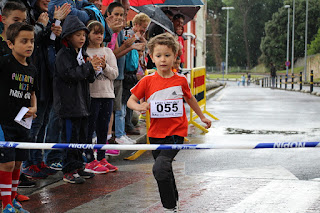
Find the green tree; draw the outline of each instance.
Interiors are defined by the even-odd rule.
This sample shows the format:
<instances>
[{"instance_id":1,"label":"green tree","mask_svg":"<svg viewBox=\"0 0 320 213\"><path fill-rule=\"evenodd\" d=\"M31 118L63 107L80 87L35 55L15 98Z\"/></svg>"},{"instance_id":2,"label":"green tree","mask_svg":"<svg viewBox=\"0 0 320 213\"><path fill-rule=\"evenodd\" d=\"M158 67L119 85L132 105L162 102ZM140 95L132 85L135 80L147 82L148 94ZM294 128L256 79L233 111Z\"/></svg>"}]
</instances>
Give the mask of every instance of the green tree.
<instances>
[{"instance_id":1,"label":"green tree","mask_svg":"<svg viewBox=\"0 0 320 213\"><path fill-rule=\"evenodd\" d=\"M266 64L272 62L280 68L285 68L286 55L287 45L287 9L280 7L278 12L274 13L271 20L265 24L265 37L262 39L260 47L262 54L260 60ZM300 57L304 57L305 41L305 32L306 2L303 0L296 0L295 27L295 60ZM309 0L309 8L308 31L308 42L310 42L316 34L320 26L320 4L318 0ZM284 3L292 6L294 0L286 0ZM291 48L291 37L290 39L290 50ZM291 14L291 24L292 22L292 12Z\"/></svg>"},{"instance_id":2,"label":"green tree","mask_svg":"<svg viewBox=\"0 0 320 213\"><path fill-rule=\"evenodd\" d=\"M208 10L207 12L208 16L207 21L207 33L212 36L210 36L207 40L207 66L215 66L221 69L222 56L222 52L223 48L221 46L222 42L221 41L220 33L221 19L221 9L223 4L221 1L209 0L208 1L207 6Z\"/></svg>"},{"instance_id":3,"label":"green tree","mask_svg":"<svg viewBox=\"0 0 320 213\"><path fill-rule=\"evenodd\" d=\"M224 2L228 5L232 6L236 9L230 12L230 34L229 38L230 48L230 57L231 65L236 66L244 66L249 68L257 64L258 64L258 60L261 54L260 48L261 38L264 37L264 27L266 22L271 19L273 13L277 11L279 7L283 4L281 0L266 0L262 1L256 0L229 0Z\"/></svg>"},{"instance_id":4,"label":"green tree","mask_svg":"<svg viewBox=\"0 0 320 213\"><path fill-rule=\"evenodd\" d=\"M314 40L313 39L310 45L308 45L308 55L313 55L319 53L320 53L320 30L319 28L318 32L315 37Z\"/></svg>"}]
</instances>

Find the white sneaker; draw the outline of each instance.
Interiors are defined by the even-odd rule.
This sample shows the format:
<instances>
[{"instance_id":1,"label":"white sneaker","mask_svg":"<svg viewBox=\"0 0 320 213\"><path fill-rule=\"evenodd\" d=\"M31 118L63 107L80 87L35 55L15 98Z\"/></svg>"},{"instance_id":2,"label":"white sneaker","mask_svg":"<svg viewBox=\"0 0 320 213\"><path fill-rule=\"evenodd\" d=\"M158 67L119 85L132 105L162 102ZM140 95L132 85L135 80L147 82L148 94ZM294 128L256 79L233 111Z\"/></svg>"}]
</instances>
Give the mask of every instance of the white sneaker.
<instances>
[{"instance_id":1,"label":"white sneaker","mask_svg":"<svg viewBox=\"0 0 320 213\"><path fill-rule=\"evenodd\" d=\"M172 209L170 209L164 208L164 212L166 213L170 213L171 212L176 213L180 211L177 209L177 207L176 207Z\"/></svg>"},{"instance_id":2,"label":"white sneaker","mask_svg":"<svg viewBox=\"0 0 320 213\"><path fill-rule=\"evenodd\" d=\"M116 143L121 144L133 144L133 142L128 140L125 136L121 136L120 138L116 138L115 141Z\"/></svg>"},{"instance_id":3,"label":"white sneaker","mask_svg":"<svg viewBox=\"0 0 320 213\"><path fill-rule=\"evenodd\" d=\"M127 140L133 142L131 143L136 144L136 140L131 139L131 138L126 135L123 136L127 139Z\"/></svg>"}]
</instances>

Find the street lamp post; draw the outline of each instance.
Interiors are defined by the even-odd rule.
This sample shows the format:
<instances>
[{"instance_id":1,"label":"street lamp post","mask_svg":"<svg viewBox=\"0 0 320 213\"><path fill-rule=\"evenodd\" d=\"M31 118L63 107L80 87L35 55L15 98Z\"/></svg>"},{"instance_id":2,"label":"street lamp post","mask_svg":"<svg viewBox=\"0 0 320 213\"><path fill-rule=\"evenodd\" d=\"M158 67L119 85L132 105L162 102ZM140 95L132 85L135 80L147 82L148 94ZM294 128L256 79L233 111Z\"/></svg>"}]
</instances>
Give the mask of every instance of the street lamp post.
<instances>
[{"instance_id":1,"label":"street lamp post","mask_svg":"<svg viewBox=\"0 0 320 213\"><path fill-rule=\"evenodd\" d=\"M226 74L228 74L228 50L229 46L228 48L229 31L229 10L233 10L235 8L233 7L222 7L222 10L227 10L227 26L226 30L227 28L226 37Z\"/></svg>"},{"instance_id":2,"label":"street lamp post","mask_svg":"<svg viewBox=\"0 0 320 213\"><path fill-rule=\"evenodd\" d=\"M304 71L305 77L305 81L307 81L307 48L308 36L307 38L308 34L308 0L306 0L306 17L305 32L305 62Z\"/></svg>"},{"instance_id":3,"label":"street lamp post","mask_svg":"<svg viewBox=\"0 0 320 213\"><path fill-rule=\"evenodd\" d=\"M287 64L289 61L289 47L290 43L289 38L290 40L290 34L289 36L290 32L289 33L290 29L290 5L285 5L285 8L288 8L288 17L287 32L287 53L286 68L286 74L288 77L289 64Z\"/></svg>"},{"instance_id":4,"label":"street lamp post","mask_svg":"<svg viewBox=\"0 0 320 213\"><path fill-rule=\"evenodd\" d=\"M295 0L293 0L293 20L292 35L292 59L291 64L292 64L291 66L292 70L292 74L291 89L294 89L294 43L295 35L294 37L295 27Z\"/></svg>"},{"instance_id":5,"label":"street lamp post","mask_svg":"<svg viewBox=\"0 0 320 213\"><path fill-rule=\"evenodd\" d=\"M292 56L291 65L292 75L294 72L294 44L295 34L294 36L295 28L295 0L293 0L293 16L292 31Z\"/></svg>"}]
</instances>

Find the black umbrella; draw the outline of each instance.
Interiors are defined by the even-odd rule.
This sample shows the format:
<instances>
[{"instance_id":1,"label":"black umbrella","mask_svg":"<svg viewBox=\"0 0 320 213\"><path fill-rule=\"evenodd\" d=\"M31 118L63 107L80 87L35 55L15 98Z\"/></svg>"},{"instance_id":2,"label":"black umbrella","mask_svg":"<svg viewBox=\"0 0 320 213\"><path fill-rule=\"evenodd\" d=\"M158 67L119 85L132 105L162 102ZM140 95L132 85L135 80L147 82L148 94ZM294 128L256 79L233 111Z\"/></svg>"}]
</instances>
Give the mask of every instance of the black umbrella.
<instances>
[{"instance_id":1,"label":"black umbrella","mask_svg":"<svg viewBox=\"0 0 320 213\"><path fill-rule=\"evenodd\" d=\"M147 14L154 23L160 26L167 31L172 34L174 34L174 31L173 24L171 21L162 10L158 7L154 5L143 5L145 6L141 6L135 7L131 6L130 8L134 11L138 13L142 12L143 13Z\"/></svg>"},{"instance_id":2,"label":"black umbrella","mask_svg":"<svg viewBox=\"0 0 320 213\"><path fill-rule=\"evenodd\" d=\"M162 10L168 10L172 11L174 15L177 14L182 14L185 16L185 20L184 24L186 24L190 21L194 19L195 16L200 8L201 5L204 5L202 1L200 0L167 0L162 4L158 4L157 6L161 7Z\"/></svg>"}]
</instances>

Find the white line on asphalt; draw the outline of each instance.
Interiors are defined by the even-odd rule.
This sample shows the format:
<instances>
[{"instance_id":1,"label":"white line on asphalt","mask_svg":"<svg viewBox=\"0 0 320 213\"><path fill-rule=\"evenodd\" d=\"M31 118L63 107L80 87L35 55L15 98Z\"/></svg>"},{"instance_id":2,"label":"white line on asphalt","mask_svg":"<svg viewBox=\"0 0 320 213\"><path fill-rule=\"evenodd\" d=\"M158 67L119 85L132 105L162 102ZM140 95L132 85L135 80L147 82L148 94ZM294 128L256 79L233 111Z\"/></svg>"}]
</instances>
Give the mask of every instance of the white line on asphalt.
<instances>
[{"instance_id":1,"label":"white line on asphalt","mask_svg":"<svg viewBox=\"0 0 320 213\"><path fill-rule=\"evenodd\" d=\"M225 92L221 92L223 93L215 100L219 102L220 102L224 96L225 94Z\"/></svg>"}]
</instances>

